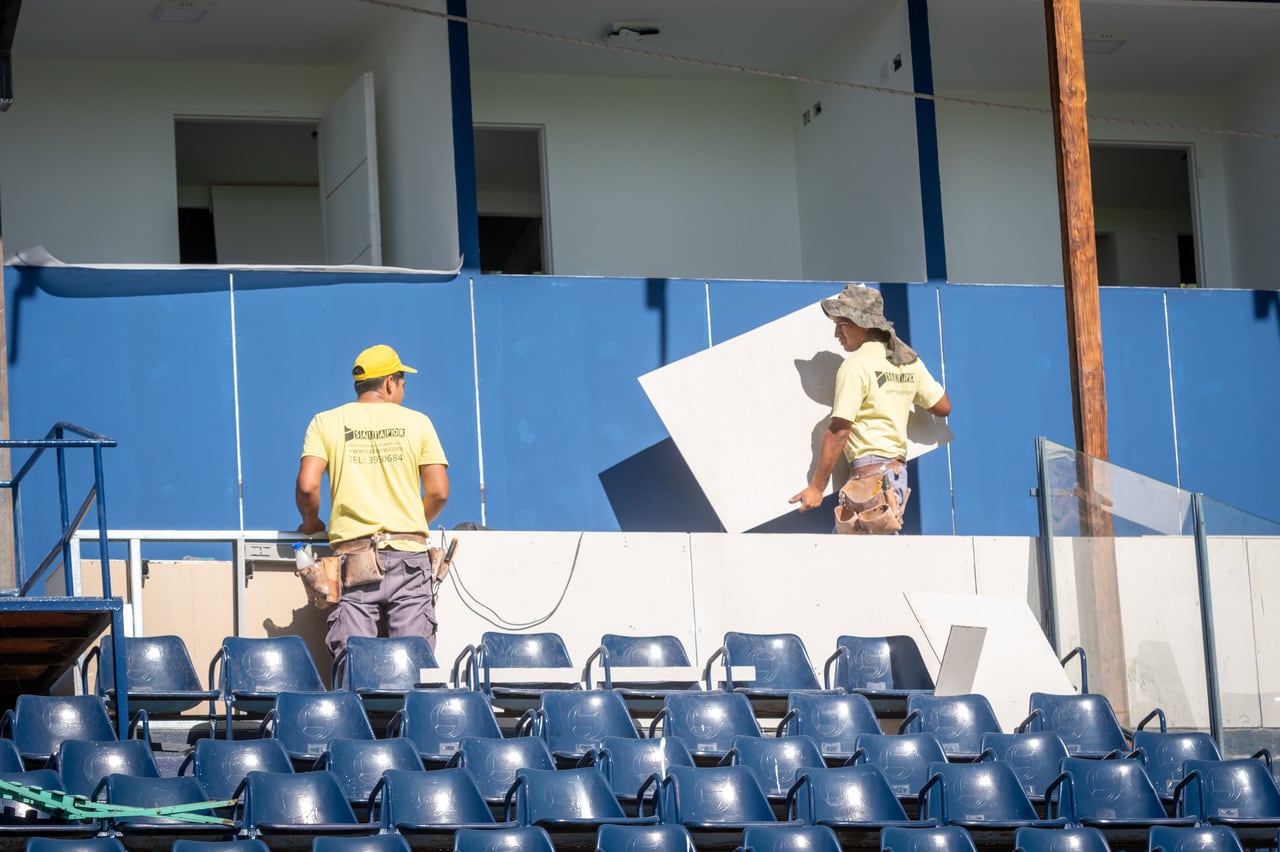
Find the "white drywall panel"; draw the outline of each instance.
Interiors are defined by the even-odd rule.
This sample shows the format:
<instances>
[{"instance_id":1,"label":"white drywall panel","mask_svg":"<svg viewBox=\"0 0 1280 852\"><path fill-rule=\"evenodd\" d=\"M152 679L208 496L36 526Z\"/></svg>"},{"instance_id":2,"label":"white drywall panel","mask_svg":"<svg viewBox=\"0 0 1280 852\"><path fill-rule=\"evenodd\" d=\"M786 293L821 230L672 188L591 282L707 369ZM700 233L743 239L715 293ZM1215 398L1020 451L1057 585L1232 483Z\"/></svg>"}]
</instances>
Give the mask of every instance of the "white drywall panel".
<instances>
[{"instance_id":1,"label":"white drywall panel","mask_svg":"<svg viewBox=\"0 0 1280 852\"><path fill-rule=\"evenodd\" d=\"M1254 612L1250 586L1251 567L1246 539L1237 537L1210 537L1208 541L1209 574L1222 721L1225 727L1258 727L1263 724L1259 690L1258 662L1254 641Z\"/></svg>"},{"instance_id":2,"label":"white drywall panel","mask_svg":"<svg viewBox=\"0 0 1280 852\"><path fill-rule=\"evenodd\" d=\"M770 279L801 278L794 139L789 85L768 81L647 79L624 77L477 72L472 76L473 116L477 124L542 125L545 129L546 189L555 273L563 275L652 276Z\"/></svg>"},{"instance_id":3,"label":"white drywall panel","mask_svg":"<svg viewBox=\"0 0 1280 852\"><path fill-rule=\"evenodd\" d=\"M981 595L991 594L1021 597L1034 614L1041 611L1040 575L1037 539L1022 537L975 537L970 540L972 544L977 593Z\"/></svg>"},{"instance_id":4,"label":"white drywall panel","mask_svg":"<svg viewBox=\"0 0 1280 852\"><path fill-rule=\"evenodd\" d=\"M931 651L903 593L914 590L940 590L972 595L974 587L970 544L965 538L901 536L894 537L815 535L750 535L692 534L691 541L699 659L702 663L723 641L724 632L795 633L803 640L819 677L839 635L911 635L917 642L932 674L936 674L943 646Z\"/></svg>"},{"instance_id":5,"label":"white drywall panel","mask_svg":"<svg viewBox=\"0 0 1280 852\"><path fill-rule=\"evenodd\" d=\"M1230 200L1230 227L1236 278L1235 286L1262 289L1280 289L1280 272L1275 263L1274 238L1280 227L1280 166L1275 155L1275 139L1235 138L1226 139L1228 196ZM1276 109L1276 92L1280 91L1280 53L1231 86L1224 100L1226 104L1225 126L1271 133L1280 132L1280 114Z\"/></svg>"},{"instance_id":6,"label":"white drywall panel","mask_svg":"<svg viewBox=\"0 0 1280 852\"><path fill-rule=\"evenodd\" d=\"M4 115L4 131L0 135L0 185L3 189L6 253L41 244L65 262L172 263L178 262L177 193L173 122L175 116L252 117L256 119L316 118L350 81L350 71L344 68L223 65L195 63L148 63L17 59L14 72L23 82L21 101Z\"/></svg>"},{"instance_id":7,"label":"white drywall panel","mask_svg":"<svg viewBox=\"0 0 1280 852\"><path fill-rule=\"evenodd\" d=\"M440 620L437 654L442 666L449 666L465 645L478 643L483 632L560 632L575 664L581 666L606 633L637 635L673 634L683 642L692 657L694 615L691 591L688 535L677 533L610 533L474 531L453 533L459 540L455 569L442 587L437 607ZM529 623L550 616L545 622L517 631L489 623L495 613L509 624Z\"/></svg>"},{"instance_id":8,"label":"white drywall panel","mask_svg":"<svg viewBox=\"0 0 1280 852\"><path fill-rule=\"evenodd\" d=\"M325 257L322 229L319 187L212 186L210 190L218 261L224 264L325 264Z\"/></svg>"},{"instance_id":9,"label":"white drywall panel","mask_svg":"<svg viewBox=\"0 0 1280 852\"><path fill-rule=\"evenodd\" d=\"M1274 640L1280 633L1280 613L1274 605L1267 606L1280 598L1280 539L1263 539L1250 539L1247 543L1247 556L1250 568L1249 585L1253 631L1252 644L1255 652L1258 677L1256 689L1260 697L1262 725L1268 727L1280 727L1280 644ZM1215 589L1215 615L1218 611L1216 604L1217 594ZM1234 618L1243 614L1238 609Z\"/></svg>"},{"instance_id":10,"label":"white drywall panel","mask_svg":"<svg viewBox=\"0 0 1280 852\"><path fill-rule=\"evenodd\" d=\"M1032 612L1020 598L989 595L969 595L911 592L906 595L912 610L918 618L930 643L937 652L944 650L953 627L984 627L987 631L972 682L972 691L987 697L1004 731L1011 732L1027 716L1030 692L1071 693L1073 689Z\"/></svg>"},{"instance_id":11,"label":"white drywall panel","mask_svg":"<svg viewBox=\"0 0 1280 852\"><path fill-rule=\"evenodd\" d=\"M834 396L835 373L846 354L835 342L830 321L816 303L642 376L638 379L727 532L744 532L793 511L789 498L803 488L815 463ZM917 408L907 423L909 459L952 439L945 421ZM840 463L825 493L831 493L847 476L847 469ZM744 457L757 459L750 465L741 464ZM759 447L771 447L770 453L760 454ZM723 423L737 424L732 430L721 427ZM771 412L769 417L758 416L763 409Z\"/></svg>"}]
</instances>

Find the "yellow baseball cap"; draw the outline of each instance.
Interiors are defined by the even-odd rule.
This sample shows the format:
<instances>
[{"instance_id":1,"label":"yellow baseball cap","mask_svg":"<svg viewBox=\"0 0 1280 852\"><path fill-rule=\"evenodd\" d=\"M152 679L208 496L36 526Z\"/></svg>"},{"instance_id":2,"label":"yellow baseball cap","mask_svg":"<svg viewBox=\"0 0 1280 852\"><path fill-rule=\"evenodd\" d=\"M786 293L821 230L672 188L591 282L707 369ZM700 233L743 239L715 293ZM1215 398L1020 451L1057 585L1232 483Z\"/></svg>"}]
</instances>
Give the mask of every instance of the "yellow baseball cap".
<instances>
[{"instance_id":1,"label":"yellow baseball cap","mask_svg":"<svg viewBox=\"0 0 1280 852\"><path fill-rule=\"evenodd\" d=\"M403 364L396 351L387 345L380 344L368 348L362 351L355 360L352 372L353 379L357 381L385 377L398 372L417 373L417 370Z\"/></svg>"}]
</instances>

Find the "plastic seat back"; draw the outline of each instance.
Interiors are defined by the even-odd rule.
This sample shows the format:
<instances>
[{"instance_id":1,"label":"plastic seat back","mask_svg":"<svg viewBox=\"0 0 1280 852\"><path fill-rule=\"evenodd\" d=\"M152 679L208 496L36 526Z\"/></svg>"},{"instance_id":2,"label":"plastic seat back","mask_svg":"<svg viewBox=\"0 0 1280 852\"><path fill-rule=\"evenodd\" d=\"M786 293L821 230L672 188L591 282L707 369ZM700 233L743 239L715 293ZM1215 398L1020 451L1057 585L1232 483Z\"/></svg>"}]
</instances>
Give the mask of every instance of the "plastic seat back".
<instances>
[{"instance_id":1,"label":"plastic seat back","mask_svg":"<svg viewBox=\"0 0 1280 852\"><path fill-rule=\"evenodd\" d=\"M1018 778L1026 794L1033 802L1042 801L1049 786L1059 774L1061 761L1069 756L1064 743L1054 732L1043 731L1010 734L1002 733L990 733L982 735L981 744L984 756L990 754L991 759L1007 764Z\"/></svg>"},{"instance_id":2,"label":"plastic seat back","mask_svg":"<svg viewBox=\"0 0 1280 852\"><path fill-rule=\"evenodd\" d=\"M1227 826L1213 825L1209 826L1181 827L1156 826L1151 829L1148 836L1148 852L1159 850L1163 852L1243 852L1243 846L1236 832Z\"/></svg>"},{"instance_id":3,"label":"plastic seat back","mask_svg":"<svg viewBox=\"0 0 1280 852\"><path fill-rule=\"evenodd\" d=\"M1127 752L1130 745L1106 697L1096 693L1062 695L1034 692L1030 694L1029 705L1031 716L1025 726L1027 730L1052 730L1063 740L1071 756L1101 758L1114 751Z\"/></svg>"},{"instance_id":4,"label":"plastic seat back","mask_svg":"<svg viewBox=\"0 0 1280 852\"><path fill-rule=\"evenodd\" d=\"M130 710L145 709L150 715L176 714L217 697L217 692L202 685L183 639L174 635L143 637L126 637L124 641L129 690L128 694ZM98 662L96 693L111 702L115 701L113 638L108 634L103 637L96 655Z\"/></svg>"},{"instance_id":5,"label":"plastic seat back","mask_svg":"<svg viewBox=\"0 0 1280 852\"><path fill-rule=\"evenodd\" d=\"M1142 763L1135 759L1121 759L1101 760L1073 757L1062 759L1061 770L1071 776L1072 820L1110 821L1119 820L1138 821L1161 820L1167 818L1167 813L1147 775Z\"/></svg>"},{"instance_id":6,"label":"plastic seat back","mask_svg":"<svg viewBox=\"0 0 1280 852\"><path fill-rule=\"evenodd\" d=\"M0 792L0 815L3 815L0 824L14 823L39 825L54 822L62 823L67 821L39 810L36 806L26 804L5 798ZM63 782L55 769L43 769L0 773L0 780L6 781L30 787L39 787L46 790L63 790Z\"/></svg>"},{"instance_id":7,"label":"plastic seat back","mask_svg":"<svg viewBox=\"0 0 1280 852\"><path fill-rule=\"evenodd\" d=\"M608 651L611 664L616 666L647 667L669 667L690 666L691 662L681 641L675 635L629 636L614 634L603 634L600 645Z\"/></svg>"},{"instance_id":8,"label":"plastic seat back","mask_svg":"<svg viewBox=\"0 0 1280 852\"><path fill-rule=\"evenodd\" d=\"M480 793L474 777L468 770L460 768L445 768L428 772L396 769L387 769L374 793L375 805L381 805L378 809L383 831L393 831L402 827L450 826L494 823L492 812Z\"/></svg>"},{"instance_id":9,"label":"plastic seat back","mask_svg":"<svg viewBox=\"0 0 1280 852\"><path fill-rule=\"evenodd\" d=\"M570 758L579 758L589 751L600 747L605 737L640 738L637 729L621 696L610 690L555 690L542 693L533 731L543 738L553 754Z\"/></svg>"},{"instance_id":10,"label":"plastic seat back","mask_svg":"<svg viewBox=\"0 0 1280 852\"><path fill-rule=\"evenodd\" d=\"M325 752L332 741L338 739L353 739L374 740L374 735L360 697L350 692L314 692L306 693L282 692L277 696L267 724L273 738L282 741L292 759L317 758Z\"/></svg>"},{"instance_id":11,"label":"plastic seat back","mask_svg":"<svg viewBox=\"0 0 1280 852\"><path fill-rule=\"evenodd\" d=\"M247 774L242 802L245 827L253 833L271 828L287 830L291 827L355 825L357 819L335 775L326 771L315 771L299 773L275 773L254 771Z\"/></svg>"},{"instance_id":12,"label":"plastic seat back","mask_svg":"<svg viewBox=\"0 0 1280 852\"><path fill-rule=\"evenodd\" d=\"M726 666L755 666L755 679L747 681L734 680L734 686L748 692L788 693L794 690L817 690L821 688L808 654L801 639L796 634L756 634L729 631L725 633L723 642Z\"/></svg>"},{"instance_id":13,"label":"plastic seat back","mask_svg":"<svg viewBox=\"0 0 1280 852\"><path fill-rule=\"evenodd\" d=\"M1266 763L1256 757L1215 761L1188 760L1183 766L1189 779L1184 779L1183 796L1183 812L1195 815L1203 822L1229 822L1237 820L1280 819L1280 792Z\"/></svg>"},{"instance_id":14,"label":"plastic seat back","mask_svg":"<svg viewBox=\"0 0 1280 852\"><path fill-rule=\"evenodd\" d=\"M65 791L77 795L90 796L101 782L108 776L115 773L154 778L159 777L160 773L149 743L141 740L105 741L69 740L62 743L54 758L55 766L63 782Z\"/></svg>"},{"instance_id":15,"label":"plastic seat back","mask_svg":"<svg viewBox=\"0 0 1280 852\"><path fill-rule=\"evenodd\" d=\"M538 826L525 826L499 829L458 829L454 835L454 852L556 852L550 836L545 829Z\"/></svg>"},{"instance_id":16,"label":"plastic seat back","mask_svg":"<svg viewBox=\"0 0 1280 852\"><path fill-rule=\"evenodd\" d=\"M597 852L696 852L692 837L683 825L638 825L606 824L600 826L597 832Z\"/></svg>"},{"instance_id":17,"label":"plastic seat back","mask_svg":"<svg viewBox=\"0 0 1280 852\"><path fill-rule=\"evenodd\" d=\"M35 837L30 838L26 843L24 852L125 852L125 847L118 838L104 836L78 839Z\"/></svg>"},{"instance_id":18,"label":"plastic seat back","mask_svg":"<svg viewBox=\"0 0 1280 852\"><path fill-rule=\"evenodd\" d=\"M662 737L654 739L638 739L605 737L599 755L599 767L619 800L634 800L642 784L652 775L656 774L660 779L666 776L668 769L673 766L695 766L694 760L687 747L680 739L673 737Z\"/></svg>"},{"instance_id":19,"label":"plastic seat back","mask_svg":"<svg viewBox=\"0 0 1280 852\"><path fill-rule=\"evenodd\" d=\"M735 736L760 736L761 732L746 696L740 693L708 692L676 692L666 696L662 713L662 737L674 736L682 739L693 755L721 757L730 749Z\"/></svg>"},{"instance_id":20,"label":"plastic seat back","mask_svg":"<svg viewBox=\"0 0 1280 852\"><path fill-rule=\"evenodd\" d=\"M213 664L221 663L221 674L218 682L221 695L233 711L237 707L244 711L264 714L273 706L276 695L283 692L322 692L325 688L307 646L300 637L291 635L264 638L226 637Z\"/></svg>"},{"instance_id":21,"label":"plastic seat back","mask_svg":"<svg viewBox=\"0 0 1280 852\"><path fill-rule=\"evenodd\" d=\"M887 827L881 830L880 846L881 852L977 852L971 836L963 828L955 826L914 828L898 827Z\"/></svg>"},{"instance_id":22,"label":"plastic seat back","mask_svg":"<svg viewBox=\"0 0 1280 852\"><path fill-rule=\"evenodd\" d=\"M831 684L852 692L885 693L920 691L933 692L934 684L915 641L911 637L902 635L873 637L841 635L837 640L837 652L835 674Z\"/></svg>"},{"instance_id":23,"label":"plastic seat back","mask_svg":"<svg viewBox=\"0 0 1280 852\"><path fill-rule=\"evenodd\" d=\"M170 848L170 852L269 852L269 847L260 839L244 839L224 841L203 841L181 838L174 840Z\"/></svg>"},{"instance_id":24,"label":"plastic seat back","mask_svg":"<svg viewBox=\"0 0 1280 852\"><path fill-rule=\"evenodd\" d=\"M234 741L203 738L197 740L191 758L178 770L184 774L189 764L193 774L213 800L231 799L250 771L285 773L293 771L292 764L282 742L270 739Z\"/></svg>"},{"instance_id":25,"label":"plastic seat back","mask_svg":"<svg viewBox=\"0 0 1280 852\"><path fill-rule=\"evenodd\" d=\"M806 770L817 768L825 768L826 764L815 742L806 736L778 737L735 737L725 760L732 764L746 766L753 774L757 782L766 795L771 798L782 798L795 782L798 775Z\"/></svg>"},{"instance_id":26,"label":"plastic seat back","mask_svg":"<svg viewBox=\"0 0 1280 852\"><path fill-rule=\"evenodd\" d=\"M346 647L335 662L335 686L363 694L402 695L412 690L420 680L420 670L424 668L438 668L439 664L428 641L419 636L385 637L365 637L353 636L348 639Z\"/></svg>"},{"instance_id":27,"label":"plastic seat back","mask_svg":"<svg viewBox=\"0 0 1280 852\"><path fill-rule=\"evenodd\" d=\"M573 663L563 639L559 634L550 632L536 633L506 633L489 631L483 633L478 649L480 656L479 665L504 668L545 668L573 667Z\"/></svg>"},{"instance_id":28,"label":"plastic seat back","mask_svg":"<svg viewBox=\"0 0 1280 852\"><path fill-rule=\"evenodd\" d=\"M1022 827L1015 830L1014 841L1015 849L1024 852L1110 852L1110 848L1105 836L1098 828L1089 827L1044 828Z\"/></svg>"},{"instance_id":29,"label":"plastic seat back","mask_svg":"<svg viewBox=\"0 0 1280 852\"><path fill-rule=\"evenodd\" d=\"M195 778L188 776L159 778L116 774L107 777L104 783L107 803L145 808L153 808L210 801L206 792ZM200 825L171 817L153 816L134 816L123 820L117 820L117 827L122 827L127 831L129 827L167 825L225 833L227 829L214 826ZM213 816L212 810L205 809L193 812Z\"/></svg>"},{"instance_id":30,"label":"plastic seat back","mask_svg":"<svg viewBox=\"0 0 1280 852\"><path fill-rule=\"evenodd\" d=\"M521 825L546 824L568 821L612 820L625 819L626 815L600 771L595 766L561 770L521 768L517 773L511 803L514 809L511 813Z\"/></svg>"},{"instance_id":31,"label":"plastic seat back","mask_svg":"<svg viewBox=\"0 0 1280 852\"><path fill-rule=\"evenodd\" d=\"M748 826L743 833L743 847L754 852L841 852L841 846L833 830L826 825L806 825L802 826L780 825L778 826Z\"/></svg>"},{"instance_id":32,"label":"plastic seat back","mask_svg":"<svg viewBox=\"0 0 1280 852\"><path fill-rule=\"evenodd\" d=\"M502 738L502 733L488 699L483 693L467 689L417 690L406 694L404 708L389 729L389 733L412 739L422 760L438 763L446 762L458 748L463 737Z\"/></svg>"},{"instance_id":33,"label":"plastic seat back","mask_svg":"<svg viewBox=\"0 0 1280 852\"><path fill-rule=\"evenodd\" d=\"M788 700L788 710L776 733L780 736L804 735L813 739L824 757L847 759L854 753L856 737L863 734L879 734L882 730L869 700L864 695L830 692L798 692L790 693Z\"/></svg>"},{"instance_id":34,"label":"plastic seat back","mask_svg":"<svg viewBox=\"0 0 1280 852\"><path fill-rule=\"evenodd\" d=\"M858 763L869 763L880 768L894 793L901 798L917 795L931 775L930 768L932 764L946 761L946 755L936 737L932 733L895 735L873 734L859 736L855 742L856 746L854 760Z\"/></svg>"},{"instance_id":35,"label":"plastic seat back","mask_svg":"<svg viewBox=\"0 0 1280 852\"><path fill-rule=\"evenodd\" d=\"M767 823L776 821L770 804L749 770L740 766L704 767L672 766L661 785L663 821L682 823L689 826L739 825L750 823Z\"/></svg>"},{"instance_id":36,"label":"plastic seat back","mask_svg":"<svg viewBox=\"0 0 1280 852\"><path fill-rule=\"evenodd\" d=\"M410 846L403 836L395 834L378 835L357 837L329 836L317 836L312 841L311 852L409 852Z\"/></svg>"},{"instance_id":37,"label":"plastic seat back","mask_svg":"<svg viewBox=\"0 0 1280 852\"><path fill-rule=\"evenodd\" d=\"M354 803L362 803L366 801L375 786L387 770L392 769L412 771L421 771L423 767L413 742L406 738L392 738L383 740L339 739L331 741L328 748L317 763L317 768L327 769L335 774L348 800Z\"/></svg>"},{"instance_id":38,"label":"plastic seat back","mask_svg":"<svg viewBox=\"0 0 1280 852\"><path fill-rule=\"evenodd\" d=\"M520 737L508 739L480 738L467 737L462 739L458 750L449 765L460 765L471 772L482 795L488 802L500 802L516 780L517 771L523 768L554 770L556 766L552 755L544 741L535 737Z\"/></svg>"},{"instance_id":39,"label":"plastic seat back","mask_svg":"<svg viewBox=\"0 0 1280 852\"><path fill-rule=\"evenodd\" d=\"M0 772L18 772L23 771L24 767L21 755L15 743L11 739L0 739Z\"/></svg>"},{"instance_id":40,"label":"plastic seat back","mask_svg":"<svg viewBox=\"0 0 1280 852\"><path fill-rule=\"evenodd\" d=\"M1039 821L1038 814L1024 792L1018 779L1006 764L995 762L975 763L935 763L930 766L931 777L922 793L921 817L936 819L944 826L954 820L966 822L1024 822L1031 823Z\"/></svg>"},{"instance_id":41,"label":"plastic seat back","mask_svg":"<svg viewBox=\"0 0 1280 852\"><path fill-rule=\"evenodd\" d=\"M809 769L800 774L795 791L794 804L789 803L790 814L810 824L817 823L835 824L905 822L909 818L897 796L878 767L864 764L832 768Z\"/></svg>"},{"instance_id":42,"label":"plastic seat back","mask_svg":"<svg viewBox=\"0 0 1280 852\"><path fill-rule=\"evenodd\" d=\"M17 697L11 720L11 737L26 762L43 762L51 757L59 744L67 740L103 741L116 739L116 733L102 698L91 695L69 696L49 696L30 694L22 694Z\"/></svg>"},{"instance_id":43,"label":"plastic seat back","mask_svg":"<svg viewBox=\"0 0 1280 852\"><path fill-rule=\"evenodd\" d=\"M1137 730L1132 735L1134 753L1144 763L1149 777L1162 799L1168 800L1172 798L1174 790L1184 776L1183 762L1190 760L1214 761L1222 759L1216 743L1209 734L1202 732L1164 732Z\"/></svg>"},{"instance_id":44,"label":"plastic seat back","mask_svg":"<svg viewBox=\"0 0 1280 852\"><path fill-rule=\"evenodd\" d=\"M1001 733L1002 729L987 698L979 694L939 696L928 694L914 694L908 697L907 706L908 714L901 727L900 732L915 733L926 732L935 734L949 758L973 759L982 751L982 735L989 733Z\"/></svg>"}]
</instances>

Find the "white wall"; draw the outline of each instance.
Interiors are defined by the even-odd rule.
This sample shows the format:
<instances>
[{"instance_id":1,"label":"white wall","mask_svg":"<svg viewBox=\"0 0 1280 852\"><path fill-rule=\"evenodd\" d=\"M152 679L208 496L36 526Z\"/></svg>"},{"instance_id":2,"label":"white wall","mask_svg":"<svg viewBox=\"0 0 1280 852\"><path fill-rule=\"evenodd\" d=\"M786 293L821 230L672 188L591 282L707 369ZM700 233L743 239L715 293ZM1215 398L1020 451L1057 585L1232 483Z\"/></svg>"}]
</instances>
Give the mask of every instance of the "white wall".
<instances>
[{"instance_id":1,"label":"white wall","mask_svg":"<svg viewBox=\"0 0 1280 852\"><path fill-rule=\"evenodd\" d=\"M449 60L446 22L419 15L397 15L372 39L357 61L355 72L373 71L375 87L383 261L386 265L431 269L451 269L456 265L459 251L453 151L452 115ZM443 0L428 5L442 11Z\"/></svg>"},{"instance_id":2,"label":"white wall","mask_svg":"<svg viewBox=\"0 0 1280 852\"><path fill-rule=\"evenodd\" d=\"M473 75L473 106L475 123L544 125L552 268L556 274L741 278L797 278L801 273L796 191L796 169L789 87L782 83L483 73Z\"/></svg>"},{"instance_id":3,"label":"white wall","mask_svg":"<svg viewBox=\"0 0 1280 852\"><path fill-rule=\"evenodd\" d=\"M987 108L943 102L937 106L942 191L949 278L955 282L1057 284L1063 281L1052 122L1048 113ZM1181 130L1104 122L1095 116L1118 115L1141 120L1216 127L1223 121L1220 106L1212 99L1114 95L1089 98L1090 138L1096 141L1175 144L1191 146L1196 165L1192 188L1193 208L1199 208L1199 251L1204 287L1246 286L1233 274L1230 216L1224 147L1220 137ZM948 95L1047 110L1049 104L1047 93L984 91L942 93Z\"/></svg>"},{"instance_id":4,"label":"white wall","mask_svg":"<svg viewBox=\"0 0 1280 852\"><path fill-rule=\"evenodd\" d=\"M348 69L113 62L15 60L15 77L21 81L21 94L10 110L0 116L0 203L3 207L6 253L42 243L57 258L69 262L174 263L178 262L177 199L173 116L319 117L330 101L340 95L353 76Z\"/></svg>"},{"instance_id":5,"label":"white wall","mask_svg":"<svg viewBox=\"0 0 1280 852\"><path fill-rule=\"evenodd\" d=\"M815 280L922 281L926 276L920 185L913 98L821 86L796 85L790 117L796 132L797 170L804 277ZM913 87L906 3L896 3L837 36L806 71L815 76L910 91ZM823 110L805 127L800 116L820 100ZM902 68L885 73L895 54L903 58Z\"/></svg>"},{"instance_id":6,"label":"white wall","mask_svg":"<svg viewBox=\"0 0 1280 852\"><path fill-rule=\"evenodd\" d=\"M1235 137L1223 142L1228 154L1227 174L1231 200L1232 236L1239 287L1280 289L1280 269L1275 262L1275 234L1280 231L1280 161L1276 140ZM1226 126L1238 130L1280 133L1280 53L1237 84L1227 97Z\"/></svg>"}]
</instances>

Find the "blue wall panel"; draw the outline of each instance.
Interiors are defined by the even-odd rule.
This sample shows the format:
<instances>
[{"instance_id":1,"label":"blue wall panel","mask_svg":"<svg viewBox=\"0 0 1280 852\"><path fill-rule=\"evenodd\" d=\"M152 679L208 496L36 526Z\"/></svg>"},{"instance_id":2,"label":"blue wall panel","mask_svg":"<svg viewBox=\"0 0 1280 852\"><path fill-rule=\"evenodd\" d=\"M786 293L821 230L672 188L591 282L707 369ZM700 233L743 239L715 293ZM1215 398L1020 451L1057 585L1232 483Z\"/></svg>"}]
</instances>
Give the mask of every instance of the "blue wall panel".
<instances>
[{"instance_id":1,"label":"blue wall panel","mask_svg":"<svg viewBox=\"0 0 1280 852\"><path fill-rule=\"evenodd\" d=\"M407 379L405 405L428 414L436 428L450 462L451 497L436 525L479 520L479 494L469 284L465 278L444 283L416 280L369 282L360 279L289 287L285 281L267 286L245 274L236 273L236 321L246 528L255 529L293 529L300 522L292 498L303 436L312 414L354 400L351 370L356 354L373 343L387 343L397 350L404 362L420 371ZM328 518L327 488L320 517Z\"/></svg>"},{"instance_id":2,"label":"blue wall panel","mask_svg":"<svg viewBox=\"0 0 1280 852\"><path fill-rule=\"evenodd\" d=\"M1276 423L1280 421L1280 398L1275 377L1280 366L1280 306L1276 292L1170 290L1168 302L1179 448L1183 487L1264 517L1280 520L1280 466L1276 449Z\"/></svg>"},{"instance_id":3,"label":"blue wall panel","mask_svg":"<svg viewBox=\"0 0 1280 852\"><path fill-rule=\"evenodd\" d=\"M669 437L640 386L638 376L706 347L705 285L701 282L660 279L585 280L508 277L476 278L476 304L487 523L505 529L614 530L621 528L601 476ZM644 501L669 499L668 493L644 494Z\"/></svg>"}]
</instances>

